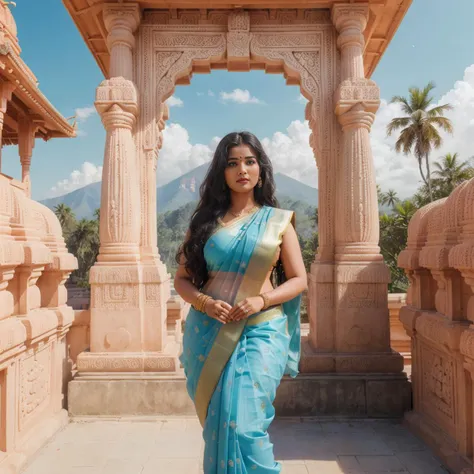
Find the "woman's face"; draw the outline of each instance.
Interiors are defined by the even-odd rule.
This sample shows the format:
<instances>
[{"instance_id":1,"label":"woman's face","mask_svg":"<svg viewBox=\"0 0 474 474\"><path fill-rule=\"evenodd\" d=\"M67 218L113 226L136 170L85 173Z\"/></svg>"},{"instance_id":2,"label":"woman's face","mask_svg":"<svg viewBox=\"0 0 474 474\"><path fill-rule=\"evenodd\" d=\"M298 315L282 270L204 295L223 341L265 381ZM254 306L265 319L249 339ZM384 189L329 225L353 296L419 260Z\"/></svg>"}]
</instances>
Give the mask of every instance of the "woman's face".
<instances>
[{"instance_id":1,"label":"woman's face","mask_svg":"<svg viewBox=\"0 0 474 474\"><path fill-rule=\"evenodd\" d=\"M257 159L256 153L247 145L242 145L231 148L229 152L227 166L225 170L225 179L228 186L231 190L239 193L251 191L257 184L260 174L260 168Z\"/></svg>"}]
</instances>

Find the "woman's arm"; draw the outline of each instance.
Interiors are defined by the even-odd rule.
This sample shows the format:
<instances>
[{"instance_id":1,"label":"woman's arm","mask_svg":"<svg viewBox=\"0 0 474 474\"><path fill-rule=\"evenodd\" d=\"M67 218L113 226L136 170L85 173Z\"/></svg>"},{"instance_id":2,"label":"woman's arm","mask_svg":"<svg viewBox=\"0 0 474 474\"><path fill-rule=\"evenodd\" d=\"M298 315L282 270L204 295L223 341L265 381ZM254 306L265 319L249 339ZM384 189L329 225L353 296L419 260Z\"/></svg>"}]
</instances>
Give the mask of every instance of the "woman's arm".
<instances>
[{"instance_id":1,"label":"woman's arm","mask_svg":"<svg viewBox=\"0 0 474 474\"><path fill-rule=\"evenodd\" d=\"M200 292L194 285L192 282L192 277L188 272L185 267L185 259L184 254L181 254L179 263L177 271L175 275L174 282L174 287L178 294L187 302L193 304L195 303ZM190 234L188 229L186 234L184 242L188 240Z\"/></svg>"},{"instance_id":2,"label":"woman's arm","mask_svg":"<svg viewBox=\"0 0 474 474\"><path fill-rule=\"evenodd\" d=\"M307 289L308 285L307 280L307 276L297 235L295 229L291 223L282 237L281 251L280 256L287 280L276 288L266 293L268 297L270 306L280 304L290 300Z\"/></svg>"},{"instance_id":3,"label":"woman's arm","mask_svg":"<svg viewBox=\"0 0 474 474\"><path fill-rule=\"evenodd\" d=\"M307 276L296 232L291 223L283 235L282 239L280 256L287 280L276 288L265 293L269 300L268 306L280 304L290 300L302 292L307 289ZM236 304L229 313L229 318L236 321L246 318L257 312L261 311L264 305L263 297L259 296L250 297ZM248 312L244 312L247 308Z\"/></svg>"},{"instance_id":4,"label":"woman's arm","mask_svg":"<svg viewBox=\"0 0 474 474\"><path fill-rule=\"evenodd\" d=\"M180 261L174 280L174 287L178 294L187 302L192 304L196 303L198 295L201 293L192 282L192 278L185 267L185 259L184 254L181 254ZM211 298L207 301L203 310L207 315L224 323L228 322L227 315L231 307L228 303L220 300L215 300ZM186 242L189 237L189 229L184 240Z\"/></svg>"}]
</instances>

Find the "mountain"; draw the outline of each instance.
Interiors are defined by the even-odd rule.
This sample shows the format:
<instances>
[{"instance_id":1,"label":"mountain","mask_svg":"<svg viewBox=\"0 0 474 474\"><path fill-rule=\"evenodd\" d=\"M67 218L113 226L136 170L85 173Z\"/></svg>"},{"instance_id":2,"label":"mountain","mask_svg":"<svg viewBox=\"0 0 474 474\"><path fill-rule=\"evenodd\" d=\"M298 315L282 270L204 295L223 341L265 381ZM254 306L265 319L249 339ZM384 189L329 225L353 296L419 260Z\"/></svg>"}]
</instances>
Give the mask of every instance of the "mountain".
<instances>
[{"instance_id":1,"label":"mountain","mask_svg":"<svg viewBox=\"0 0 474 474\"><path fill-rule=\"evenodd\" d=\"M191 202L199 200L199 188L205 177L209 164L206 163L177 178L170 182L157 188L157 207L159 213L176 210ZM62 196L41 201L46 206L51 209L61 203L68 205L75 214L77 219L86 218L92 218L95 210L100 207L101 182L96 182ZM318 193L316 189L281 173L275 173L275 177L277 199L281 201L290 199L294 201L300 201L305 204L317 208L318 200Z\"/></svg>"},{"instance_id":2,"label":"mountain","mask_svg":"<svg viewBox=\"0 0 474 474\"><path fill-rule=\"evenodd\" d=\"M83 218L92 219L95 209L100 207L101 186L101 182L97 182L85 186L65 195L40 201L44 205L52 210L59 204L63 203L70 207L78 220Z\"/></svg>"}]
</instances>

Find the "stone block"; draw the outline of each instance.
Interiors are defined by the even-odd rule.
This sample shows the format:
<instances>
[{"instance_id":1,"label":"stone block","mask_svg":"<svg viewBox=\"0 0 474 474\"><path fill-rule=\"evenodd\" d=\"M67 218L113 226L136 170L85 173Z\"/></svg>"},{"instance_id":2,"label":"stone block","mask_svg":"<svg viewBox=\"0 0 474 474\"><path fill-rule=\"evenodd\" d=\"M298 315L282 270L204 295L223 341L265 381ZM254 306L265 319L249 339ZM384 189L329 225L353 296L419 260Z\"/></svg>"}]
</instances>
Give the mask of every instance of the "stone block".
<instances>
[{"instance_id":1,"label":"stone block","mask_svg":"<svg viewBox=\"0 0 474 474\"><path fill-rule=\"evenodd\" d=\"M406 378L402 376L398 379L392 380L368 380L366 385L367 403L367 409L369 417L386 417L401 416L405 410L412 408L412 400L411 385Z\"/></svg>"},{"instance_id":2,"label":"stone block","mask_svg":"<svg viewBox=\"0 0 474 474\"><path fill-rule=\"evenodd\" d=\"M411 408L411 386L404 374L385 375L381 374L341 375L335 374L314 374L312 375L301 375L294 379L285 377L280 385L275 402L276 413L280 416L323 416L380 417L401 417L405 411Z\"/></svg>"},{"instance_id":3,"label":"stone block","mask_svg":"<svg viewBox=\"0 0 474 474\"><path fill-rule=\"evenodd\" d=\"M96 377L78 377L69 383L68 390L68 408L71 416L102 416L167 415L195 415L194 406L186 391L184 376L167 377L155 376L138 376L134 378L118 378L111 374L102 374Z\"/></svg>"}]
</instances>

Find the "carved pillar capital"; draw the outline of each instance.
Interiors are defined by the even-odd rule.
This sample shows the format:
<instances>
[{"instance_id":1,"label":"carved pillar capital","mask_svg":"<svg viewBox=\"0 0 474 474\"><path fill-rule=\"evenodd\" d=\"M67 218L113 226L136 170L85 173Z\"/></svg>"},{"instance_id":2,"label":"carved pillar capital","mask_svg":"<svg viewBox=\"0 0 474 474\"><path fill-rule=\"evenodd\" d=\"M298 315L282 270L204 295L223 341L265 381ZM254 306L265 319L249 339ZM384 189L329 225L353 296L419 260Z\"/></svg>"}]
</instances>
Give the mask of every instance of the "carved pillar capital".
<instances>
[{"instance_id":1,"label":"carved pillar capital","mask_svg":"<svg viewBox=\"0 0 474 474\"><path fill-rule=\"evenodd\" d=\"M342 77L344 79L351 77L364 77L363 58L363 51L365 42L363 33L367 25L369 10L368 4L335 4L332 10L332 21L339 33L337 44L341 51Z\"/></svg>"},{"instance_id":2,"label":"carved pillar capital","mask_svg":"<svg viewBox=\"0 0 474 474\"><path fill-rule=\"evenodd\" d=\"M375 119L375 114L379 107L380 103L380 94L379 89L375 82L368 79L351 79L343 81L336 91L335 99L336 105L335 111L339 121L344 131L350 128L366 128L369 132Z\"/></svg>"},{"instance_id":3,"label":"carved pillar capital","mask_svg":"<svg viewBox=\"0 0 474 474\"><path fill-rule=\"evenodd\" d=\"M110 77L122 76L131 80L133 72L132 69L132 52L135 46L135 38L134 34L141 20L141 11L138 3L106 3L103 9L103 18L108 32L107 43L111 56L110 61Z\"/></svg>"},{"instance_id":4,"label":"carved pillar capital","mask_svg":"<svg viewBox=\"0 0 474 474\"><path fill-rule=\"evenodd\" d=\"M134 49L135 43L134 33L138 27L141 17L140 8L138 4L129 3L125 4L121 3L109 3L104 5L103 14L104 22L108 32L107 43L110 50L118 42L123 43L129 47Z\"/></svg>"},{"instance_id":5,"label":"carved pillar capital","mask_svg":"<svg viewBox=\"0 0 474 474\"><path fill-rule=\"evenodd\" d=\"M239 11L235 12L232 12L228 17L227 50L228 69L234 71L246 71L250 70L250 17L248 11Z\"/></svg>"},{"instance_id":6,"label":"carved pillar capital","mask_svg":"<svg viewBox=\"0 0 474 474\"><path fill-rule=\"evenodd\" d=\"M103 124L107 131L117 128L125 128L131 130L136 120L138 112L138 101L136 88L132 82L121 77L115 77L111 79L102 81L97 89L95 105L98 112L101 116Z\"/></svg>"},{"instance_id":7,"label":"carved pillar capital","mask_svg":"<svg viewBox=\"0 0 474 474\"><path fill-rule=\"evenodd\" d=\"M359 35L364 31L367 25L369 10L368 4L335 4L332 9L331 16L332 21L338 31L341 35L338 42L345 43L344 39L342 35L350 36Z\"/></svg>"}]
</instances>

